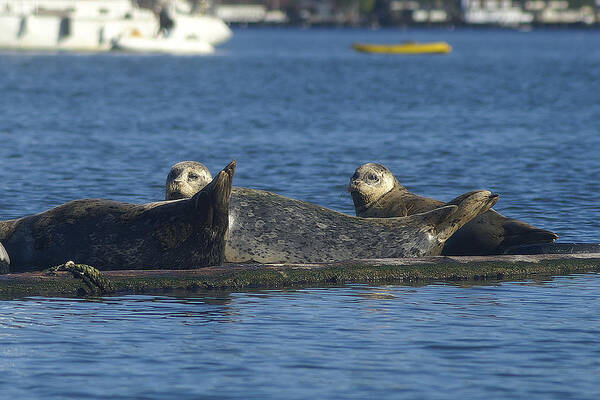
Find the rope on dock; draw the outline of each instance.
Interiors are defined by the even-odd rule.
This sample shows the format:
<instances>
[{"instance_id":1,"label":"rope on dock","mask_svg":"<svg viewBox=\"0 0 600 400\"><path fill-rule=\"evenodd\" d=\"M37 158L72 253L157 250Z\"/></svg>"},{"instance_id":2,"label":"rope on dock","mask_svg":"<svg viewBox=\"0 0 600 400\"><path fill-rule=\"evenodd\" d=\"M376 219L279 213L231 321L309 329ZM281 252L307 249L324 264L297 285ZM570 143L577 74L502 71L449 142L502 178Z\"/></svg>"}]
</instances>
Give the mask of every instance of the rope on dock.
<instances>
[{"instance_id":1,"label":"rope on dock","mask_svg":"<svg viewBox=\"0 0 600 400\"><path fill-rule=\"evenodd\" d=\"M72 261L67 261L66 263L46 270L46 274L51 275L56 275L57 272L62 271L70 272L75 278L82 279L87 288L82 288L78 289L77 294L81 296L87 296L106 295L113 291L110 281L97 269L91 266L83 264L76 264Z\"/></svg>"}]
</instances>

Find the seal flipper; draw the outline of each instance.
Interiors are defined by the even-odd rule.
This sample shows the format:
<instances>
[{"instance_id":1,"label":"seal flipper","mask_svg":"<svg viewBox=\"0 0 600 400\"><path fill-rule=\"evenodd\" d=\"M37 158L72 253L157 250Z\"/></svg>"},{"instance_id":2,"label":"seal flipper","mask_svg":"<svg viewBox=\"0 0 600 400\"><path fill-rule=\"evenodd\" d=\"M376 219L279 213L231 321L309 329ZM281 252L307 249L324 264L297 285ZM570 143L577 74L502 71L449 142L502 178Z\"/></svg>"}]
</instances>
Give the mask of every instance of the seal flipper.
<instances>
[{"instance_id":1,"label":"seal flipper","mask_svg":"<svg viewBox=\"0 0 600 400\"><path fill-rule=\"evenodd\" d=\"M7 273L9 272L10 259L7 252L6 251L1 243L0 244L0 274Z\"/></svg>"},{"instance_id":2,"label":"seal flipper","mask_svg":"<svg viewBox=\"0 0 600 400\"><path fill-rule=\"evenodd\" d=\"M191 198L191 203L195 209L199 211L203 214L203 218L207 227L216 226L223 224L227 229L229 217L228 211L233 179L237 162L234 160L229 164L207 185Z\"/></svg>"},{"instance_id":3,"label":"seal flipper","mask_svg":"<svg viewBox=\"0 0 600 400\"><path fill-rule=\"evenodd\" d=\"M187 203L188 216L200 229L196 235L192 235L187 241L193 241L194 251L202 255L202 259L198 266L219 265L224 261L226 234L229 227L229 205L232 185L236 164L235 160L228 165L207 185L191 198L184 200L179 200L167 203L175 204L179 201L183 201Z\"/></svg>"},{"instance_id":4,"label":"seal flipper","mask_svg":"<svg viewBox=\"0 0 600 400\"><path fill-rule=\"evenodd\" d=\"M430 227L437 230L440 225L441 225L450 218L458 211L459 207L455 205L447 205L449 206L444 206L425 212L417 214L414 214L408 217L395 217L390 219L403 218L411 218L419 221L423 225Z\"/></svg>"},{"instance_id":5,"label":"seal flipper","mask_svg":"<svg viewBox=\"0 0 600 400\"><path fill-rule=\"evenodd\" d=\"M553 243L559 236L548 230L538 228L523 222L516 220L511 220L504 224L504 239L500 245L499 251L500 253L512 246L537 244L546 243Z\"/></svg>"},{"instance_id":6,"label":"seal flipper","mask_svg":"<svg viewBox=\"0 0 600 400\"><path fill-rule=\"evenodd\" d=\"M499 194L494 194L485 190L467 192L446 204L458 206L458 210L436 228L437 237L440 242L444 242L450 238L454 233L477 216L487 211L496 204L499 198Z\"/></svg>"}]
</instances>

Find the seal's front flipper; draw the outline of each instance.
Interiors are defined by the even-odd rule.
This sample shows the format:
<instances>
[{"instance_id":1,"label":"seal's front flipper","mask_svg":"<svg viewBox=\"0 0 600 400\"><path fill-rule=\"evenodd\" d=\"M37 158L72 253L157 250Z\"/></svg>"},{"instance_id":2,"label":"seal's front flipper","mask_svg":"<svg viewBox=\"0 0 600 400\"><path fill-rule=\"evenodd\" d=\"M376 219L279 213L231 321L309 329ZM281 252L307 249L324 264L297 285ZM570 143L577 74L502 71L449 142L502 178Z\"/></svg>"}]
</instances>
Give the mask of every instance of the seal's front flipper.
<instances>
[{"instance_id":1,"label":"seal's front flipper","mask_svg":"<svg viewBox=\"0 0 600 400\"><path fill-rule=\"evenodd\" d=\"M6 251L1 243L0 244L0 274L7 273L9 272L10 259L7 252Z\"/></svg>"}]
</instances>

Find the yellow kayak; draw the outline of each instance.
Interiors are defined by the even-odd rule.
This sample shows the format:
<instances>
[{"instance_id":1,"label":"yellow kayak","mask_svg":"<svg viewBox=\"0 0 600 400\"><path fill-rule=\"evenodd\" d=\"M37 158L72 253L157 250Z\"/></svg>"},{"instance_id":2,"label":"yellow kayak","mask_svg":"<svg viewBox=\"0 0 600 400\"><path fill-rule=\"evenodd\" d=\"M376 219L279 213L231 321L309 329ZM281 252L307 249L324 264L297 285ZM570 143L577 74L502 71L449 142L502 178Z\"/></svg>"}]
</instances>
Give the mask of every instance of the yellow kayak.
<instances>
[{"instance_id":1,"label":"yellow kayak","mask_svg":"<svg viewBox=\"0 0 600 400\"><path fill-rule=\"evenodd\" d=\"M452 48L448 43L444 42L418 43L416 42L408 42L406 43L389 45L379 44L369 44L357 43L353 44L353 48L358 51L371 53L392 54L424 54L447 53L451 52Z\"/></svg>"}]
</instances>

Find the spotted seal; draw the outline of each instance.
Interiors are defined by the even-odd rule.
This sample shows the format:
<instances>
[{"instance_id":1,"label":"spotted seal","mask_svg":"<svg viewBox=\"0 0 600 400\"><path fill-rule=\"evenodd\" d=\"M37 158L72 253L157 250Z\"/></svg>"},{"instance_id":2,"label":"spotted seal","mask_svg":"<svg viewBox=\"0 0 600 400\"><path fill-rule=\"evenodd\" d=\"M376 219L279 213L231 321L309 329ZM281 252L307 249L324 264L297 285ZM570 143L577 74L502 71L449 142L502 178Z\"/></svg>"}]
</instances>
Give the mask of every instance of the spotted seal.
<instances>
[{"instance_id":1,"label":"spotted seal","mask_svg":"<svg viewBox=\"0 0 600 400\"><path fill-rule=\"evenodd\" d=\"M320 262L367 258L382 258L413 257L440 254L444 243L454 232L474 217L490 208L496 203L498 196L486 191L470 192L459 197L448 205L425 213L398 218L387 218L375 219L354 217L302 201L292 199L265 191L236 187L232 191L229 214L230 221L225 256L227 262L245 262L252 261L264 263L295 262ZM180 179L178 175L169 173L166 197L170 196L170 180Z\"/></svg>"},{"instance_id":2,"label":"spotted seal","mask_svg":"<svg viewBox=\"0 0 600 400\"><path fill-rule=\"evenodd\" d=\"M368 163L357 168L350 181L349 190L353 199L357 216L366 217L390 217L407 216L432 210L445 204L437 200L416 195L410 192L400 184L388 168L380 164L374 163ZM501 254L509 248L516 245L543 243L551 243L559 237L554 233L543 229L537 228L519 220L506 217L493 210L489 210L471 221L458 231L447 241L442 254L447 255L492 255Z\"/></svg>"},{"instance_id":3,"label":"spotted seal","mask_svg":"<svg viewBox=\"0 0 600 400\"><path fill-rule=\"evenodd\" d=\"M129 269L152 268L179 269L221 264L224 256L225 238L228 225L228 212L232 181L236 166L235 161L230 164L200 191L188 199L136 205L100 199L86 199L73 201L39 214L15 220L0 221L0 239L11 258L10 268L13 272L50 267L72 259L102 269Z\"/></svg>"}]
</instances>

